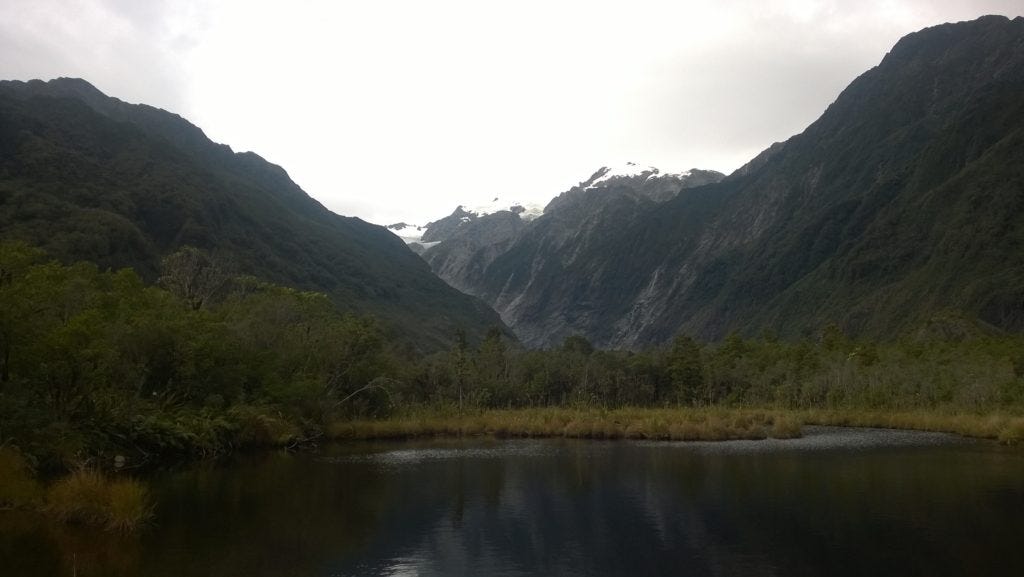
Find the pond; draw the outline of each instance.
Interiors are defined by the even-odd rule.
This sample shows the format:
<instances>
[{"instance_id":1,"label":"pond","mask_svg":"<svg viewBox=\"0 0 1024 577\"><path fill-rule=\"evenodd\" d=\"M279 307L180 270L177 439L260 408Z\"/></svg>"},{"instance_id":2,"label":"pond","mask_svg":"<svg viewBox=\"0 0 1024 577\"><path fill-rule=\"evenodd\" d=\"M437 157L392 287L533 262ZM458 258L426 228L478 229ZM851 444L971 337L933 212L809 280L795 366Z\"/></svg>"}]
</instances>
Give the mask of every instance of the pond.
<instances>
[{"instance_id":1,"label":"pond","mask_svg":"<svg viewBox=\"0 0 1024 577\"><path fill-rule=\"evenodd\" d=\"M27 513L0 512L0 573L14 576L236 576L263 577L525 575L783 575L1024 575L1024 451L947 435L870 429L807 428L803 439L707 443L553 440L445 440L334 445L315 453L274 453L236 458L227 463L206 463L160 475L151 481L159 503L155 523L135 536L118 536L53 523Z\"/></svg>"}]
</instances>

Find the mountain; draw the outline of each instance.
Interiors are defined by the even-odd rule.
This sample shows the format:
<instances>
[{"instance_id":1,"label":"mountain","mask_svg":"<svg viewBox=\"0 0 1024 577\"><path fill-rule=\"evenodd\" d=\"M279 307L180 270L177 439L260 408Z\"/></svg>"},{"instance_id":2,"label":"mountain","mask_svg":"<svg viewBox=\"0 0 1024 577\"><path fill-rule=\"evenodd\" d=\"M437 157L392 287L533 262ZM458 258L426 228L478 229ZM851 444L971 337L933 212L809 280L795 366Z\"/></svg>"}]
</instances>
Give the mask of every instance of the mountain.
<instances>
[{"instance_id":1,"label":"mountain","mask_svg":"<svg viewBox=\"0 0 1024 577\"><path fill-rule=\"evenodd\" d=\"M854 80L820 118L800 134L775 145L720 182L686 188L661 203L636 189L642 174L616 185L588 190L595 179L563 194L481 270L454 281L431 256L444 242L423 254L451 283L489 302L528 346L549 346L576 332L600 346L633 348L664 342L681 333L716 340L735 330L752 336L766 330L787 338L811 337L833 321L850 335L890 338L912 331L950 310L1010 332L1024 328L1024 18L989 16L973 21L937 26L903 37L877 66Z\"/></svg>"},{"instance_id":2,"label":"mountain","mask_svg":"<svg viewBox=\"0 0 1024 577\"><path fill-rule=\"evenodd\" d=\"M682 173L662 173L656 168L627 163L621 166L601 168L589 178L551 200L538 217L513 210L501 210L479 216L466 214L460 207L447 218L429 225L423 239L437 239L422 255L434 272L455 288L485 298L528 344L543 345L558 342L571 332L551 298L560 299L559 291L577 282L587 282L588 270L577 270L578 278L562 272L572 270L570 265L581 248L599 245L605 237L615 232L607 229L617 227L673 197L682 189L720 181L725 176L715 171L693 169ZM529 266L529 276L511 268L509 264ZM531 311L540 309L550 315L533 319ZM499 278L502 286L494 286Z\"/></svg>"},{"instance_id":3,"label":"mountain","mask_svg":"<svg viewBox=\"0 0 1024 577\"><path fill-rule=\"evenodd\" d=\"M437 239L424 244L425 250L420 254L430 264L433 271L450 285L471 295L472 287L480 280L479 276L494 257L504 251L510 243L516 239L528 222L519 211L503 210L480 216L468 213L459 206L451 215L428 225L423 238Z\"/></svg>"},{"instance_id":4,"label":"mountain","mask_svg":"<svg viewBox=\"0 0 1024 577\"><path fill-rule=\"evenodd\" d=\"M431 243L423 243L422 237L427 227L418 225L399 222L387 226L386 228L401 239L407 246L417 254L422 254L423 251L431 245Z\"/></svg>"},{"instance_id":5,"label":"mountain","mask_svg":"<svg viewBox=\"0 0 1024 577\"><path fill-rule=\"evenodd\" d=\"M283 169L250 152L236 154L228 146L211 142L200 129L176 115L149 106L129 104L107 96L83 80L65 78L48 81L0 81L0 238L24 240L40 246L62 261L89 260L104 268L132 266L150 281L156 279L162 257L188 244L209 251L238 274L249 274L284 285L327 292L343 310L373 314L423 348L443 346L462 327L472 337L502 323L484 303L451 289L433 275L426 264L384 228L332 213L298 187Z\"/></svg>"},{"instance_id":6,"label":"mountain","mask_svg":"<svg viewBox=\"0 0 1024 577\"><path fill-rule=\"evenodd\" d=\"M544 207L532 203L510 202L495 196L490 203L479 205L459 205L450 215L424 225L415 225L402 222L389 225L386 227L402 239L415 253L420 254L480 219L498 213L507 213L516 215L518 220L528 222L541 215Z\"/></svg>"}]
</instances>

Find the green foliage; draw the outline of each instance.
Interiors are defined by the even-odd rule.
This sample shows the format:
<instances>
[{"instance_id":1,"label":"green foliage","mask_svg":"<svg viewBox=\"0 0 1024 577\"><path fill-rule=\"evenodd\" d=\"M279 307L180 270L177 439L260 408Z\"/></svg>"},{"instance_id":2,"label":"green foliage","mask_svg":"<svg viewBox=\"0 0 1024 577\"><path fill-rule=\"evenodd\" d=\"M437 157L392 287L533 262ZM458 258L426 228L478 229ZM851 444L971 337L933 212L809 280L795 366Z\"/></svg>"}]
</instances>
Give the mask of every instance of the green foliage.
<instances>
[{"instance_id":1,"label":"green foliage","mask_svg":"<svg viewBox=\"0 0 1024 577\"><path fill-rule=\"evenodd\" d=\"M554 406L601 407L691 405L770 406L794 409L829 408L851 410L876 410L949 409L984 412L1013 407L1024 408L1024 379L1016 372L1014 361L1024 348L1024 339L1018 336L993 335L958 341L909 339L895 342L854 341L844 338L812 341L747 340L735 334L717 344L705 345L685 336L677 337L669 347L638 352L598 351L586 354L570 346L543 352L497 347L492 339L476 350L414 360L394 390L406 403L435 405L459 404L458 382L464 383L462 406L481 409ZM778 434L783 437L792 424L780 423ZM486 388L487 394L474 393Z\"/></svg>"},{"instance_id":2,"label":"green foliage","mask_svg":"<svg viewBox=\"0 0 1024 577\"><path fill-rule=\"evenodd\" d=\"M237 432L234 436L235 442L243 446L264 447L280 447L288 444L301 437L301 430L295 425L280 415L271 415L254 407L244 406L238 406L231 409L229 417L232 422L236 423Z\"/></svg>"},{"instance_id":3,"label":"green foliage","mask_svg":"<svg viewBox=\"0 0 1024 577\"><path fill-rule=\"evenodd\" d=\"M48 466L70 466L115 449L146 460L164 454L213 455L244 444L282 444L304 436L301 429L337 416L378 414L390 407L383 393L356 396L344 404L339 401L378 378L397 376L394 357L378 324L369 318L342 314L325 295L276 286L247 279L225 282L217 299L197 298L195 292L148 287L133 271L102 272L86 262L67 266L42 260L38 252L21 245L0 243L0 270L4 271L0 292L5 305L0 313L0 333L4 378L0 383L0 441L11 439Z\"/></svg>"},{"instance_id":4,"label":"green foliage","mask_svg":"<svg viewBox=\"0 0 1024 577\"><path fill-rule=\"evenodd\" d=\"M160 285L176 296L187 302L192 309L198 310L215 298L227 283L229 278L225 267L211 259L206 253L194 247L185 246L162 260L162 274L158 281Z\"/></svg>"},{"instance_id":5,"label":"green foliage","mask_svg":"<svg viewBox=\"0 0 1024 577\"><path fill-rule=\"evenodd\" d=\"M679 402L685 404L691 404L697 400L704 384L704 372L700 346L695 340L681 334L674 341L668 355L668 370L672 378L673 386L676 390Z\"/></svg>"},{"instance_id":6,"label":"green foliage","mask_svg":"<svg viewBox=\"0 0 1024 577\"><path fill-rule=\"evenodd\" d=\"M488 434L500 437L556 437L602 439L642 439L692 441L719 441L733 439L795 438L801 435L800 421L792 415L781 415L752 410L725 410L713 408L634 409L554 408L548 407L522 410L494 410L463 414L446 414L435 412L416 412L395 418L334 423L327 431L329 436L336 439L363 439L406 438L422 436L467 436Z\"/></svg>"},{"instance_id":7,"label":"green foliage","mask_svg":"<svg viewBox=\"0 0 1024 577\"><path fill-rule=\"evenodd\" d=\"M842 331L836 323L830 323L823 329L821 337L821 344L824 349L828 351L838 351L846 349L849 345L848 337Z\"/></svg>"},{"instance_id":8,"label":"green foliage","mask_svg":"<svg viewBox=\"0 0 1024 577\"><path fill-rule=\"evenodd\" d=\"M827 338L790 342L774 338L748 340L735 333L717 344L704 344L681 334L669 346L637 352L595 350L583 337L571 337L558 349L543 351L519 349L496 327L476 346L461 332L448 352L421 356L393 344L374 319L342 314L327 296L240 277L225 280L217 297L198 301L187 292L146 285L132 270L100 271L95 265L48 262L27 246L0 243L0 268L5 271L0 289L6 305L0 314L6 380L0 383L0 443L11 443L45 468L70 468L124 454L136 465L173 457L214 456L240 447L291 445L319 437L329 423L356 419L379 418L421 407L452 414L471 415L483 409L570 407L580 410L649 407L727 406L887 411L930 410L988 411L1024 407L1024 380L1018 366L1024 352L1024 338L982 332L927 338L920 334L894 343L848 339L833 327L824 331ZM795 423L773 421L765 434L784 437L799 429ZM1013 443L1020 432L1012 423L995 432Z\"/></svg>"},{"instance_id":9,"label":"green foliage","mask_svg":"<svg viewBox=\"0 0 1024 577\"><path fill-rule=\"evenodd\" d=\"M427 265L384 228L332 213L303 192L282 169L251 153L238 154L207 139L201 130L175 115L150 107L130 105L106 96L82 80L60 79L44 83L1 82L0 93L0 240L21 240L41 247L64 264L88 260L103 270L130 267L149 283L157 280L195 308L205 307L209 299L223 296L223 283L231 273L252 275L269 282L327 294L338 307L349 313L374 315L411 346L437 351L446 348L453 330L461 325L475 342L491 324L501 323L496 314L478 301L451 288L431 273Z\"/></svg>"},{"instance_id":10,"label":"green foliage","mask_svg":"<svg viewBox=\"0 0 1024 577\"><path fill-rule=\"evenodd\" d=\"M593 346L583 335L569 335L563 342L561 349L563 352L570 353L576 353L584 355L590 355L594 350Z\"/></svg>"}]
</instances>

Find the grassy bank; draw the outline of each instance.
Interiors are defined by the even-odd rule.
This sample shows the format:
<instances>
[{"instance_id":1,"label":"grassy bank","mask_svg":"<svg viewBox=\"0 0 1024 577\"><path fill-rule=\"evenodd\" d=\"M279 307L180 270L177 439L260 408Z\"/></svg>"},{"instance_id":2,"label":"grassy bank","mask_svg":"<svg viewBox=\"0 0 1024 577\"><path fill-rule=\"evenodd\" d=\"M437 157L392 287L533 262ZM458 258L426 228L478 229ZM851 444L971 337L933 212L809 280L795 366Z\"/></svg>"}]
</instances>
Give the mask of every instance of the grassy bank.
<instances>
[{"instance_id":1,"label":"grassy bank","mask_svg":"<svg viewBox=\"0 0 1024 577\"><path fill-rule=\"evenodd\" d=\"M894 412L890 411L848 410L810 410L792 412L793 417L804 424L857 427L874 427L951 433L969 437L997 440L1005 444L1016 444L1024 442L1024 415L998 412L990 413L970 413L951 411L932 411L922 410Z\"/></svg>"},{"instance_id":2,"label":"grassy bank","mask_svg":"<svg viewBox=\"0 0 1024 577\"><path fill-rule=\"evenodd\" d=\"M388 419L339 422L329 426L326 432L329 438L338 440L387 439L439 436L555 437L594 439L640 439L694 441L717 441L735 439L791 438L800 436L800 422L784 412L737 409L617 409L613 410L541 408L514 410L490 410L467 414L418 413Z\"/></svg>"},{"instance_id":3,"label":"grassy bank","mask_svg":"<svg viewBox=\"0 0 1024 577\"><path fill-rule=\"evenodd\" d=\"M1024 441L1024 416L1004 413L980 414L934 411L893 412L857 410L809 410L725 408L617 409L613 410L542 408L514 410L492 410L463 414L420 412L385 419L337 422L327 428L327 438L339 440L388 439L441 436L553 437L599 439L634 439L700 441L718 441L736 439L792 438L801 436L802 425L819 425L888 428L952 433L972 437L997 440L1006 444L1014 444Z\"/></svg>"},{"instance_id":4,"label":"grassy bank","mask_svg":"<svg viewBox=\"0 0 1024 577\"><path fill-rule=\"evenodd\" d=\"M695 441L755 440L770 438L785 439L801 437L805 425L889 428L944 432L1014 444L1024 442L1024 415L1009 413L973 413L933 410L895 412L862 410L802 410L710 407L706 408L651 408L593 409L547 408L473 411L460 414L453 411L421 409L390 418L336 421L324 427L325 440L368 440L437 437L510 437ZM89 525L112 531L132 532L152 518L153 502L144 484L136 479L82 468L47 484L40 483L30 465L17 450L8 447L0 448L0 507L34 510L59 520ZM258 435L259 447L283 447L292 445L293 434Z\"/></svg>"}]
</instances>

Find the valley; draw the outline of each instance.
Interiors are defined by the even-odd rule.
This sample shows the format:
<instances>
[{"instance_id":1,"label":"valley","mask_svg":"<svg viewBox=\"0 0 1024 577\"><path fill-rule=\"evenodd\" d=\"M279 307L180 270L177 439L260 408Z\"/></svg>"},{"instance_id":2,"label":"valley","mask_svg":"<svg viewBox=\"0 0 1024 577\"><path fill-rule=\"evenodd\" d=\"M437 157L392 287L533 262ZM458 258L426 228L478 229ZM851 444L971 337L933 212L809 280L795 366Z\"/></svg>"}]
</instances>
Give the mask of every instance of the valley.
<instances>
[{"instance_id":1,"label":"valley","mask_svg":"<svg viewBox=\"0 0 1024 577\"><path fill-rule=\"evenodd\" d=\"M1011 537L1020 533L1024 384L1024 17L984 16L906 34L876 65L854 78L816 120L728 173L697 166L678 171L631 162L601 168L540 203L537 190L509 191L498 176L480 182L475 200L436 207L437 219L381 225L334 213L300 187L285 169L252 152L237 152L176 113L119 99L78 78L0 81L0 564L24 575L322 575L633 574L637 566L659 575L686 563L708 574L909 574L1018 574L1024 563ZM380 179L419 196L439 186L398 167ZM353 186L343 192L361 203L380 193ZM367 182L348 165L335 182Z\"/></svg>"}]
</instances>

